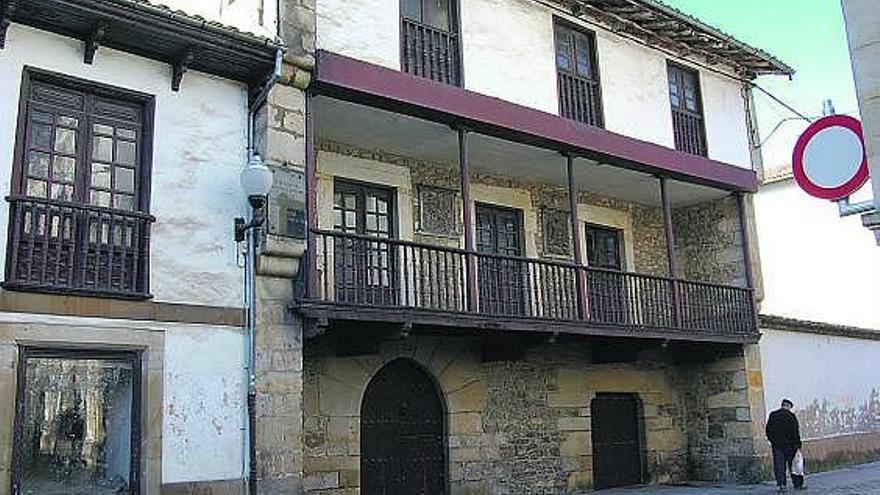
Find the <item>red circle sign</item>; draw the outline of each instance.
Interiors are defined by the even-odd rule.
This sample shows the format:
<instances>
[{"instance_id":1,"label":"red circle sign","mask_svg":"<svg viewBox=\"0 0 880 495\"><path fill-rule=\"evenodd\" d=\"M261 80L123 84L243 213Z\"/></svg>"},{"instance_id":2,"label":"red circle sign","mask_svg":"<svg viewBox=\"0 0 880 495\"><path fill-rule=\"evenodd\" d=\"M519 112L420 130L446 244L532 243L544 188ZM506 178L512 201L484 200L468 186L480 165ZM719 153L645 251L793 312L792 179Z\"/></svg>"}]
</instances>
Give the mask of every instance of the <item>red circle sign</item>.
<instances>
[{"instance_id":1,"label":"red circle sign","mask_svg":"<svg viewBox=\"0 0 880 495\"><path fill-rule=\"evenodd\" d=\"M851 195L865 184L869 177L867 156L861 123L852 117L839 115L823 118L811 124L799 139L795 147L793 157L793 174L799 186L810 195L821 199L832 200L839 200Z\"/></svg>"}]
</instances>

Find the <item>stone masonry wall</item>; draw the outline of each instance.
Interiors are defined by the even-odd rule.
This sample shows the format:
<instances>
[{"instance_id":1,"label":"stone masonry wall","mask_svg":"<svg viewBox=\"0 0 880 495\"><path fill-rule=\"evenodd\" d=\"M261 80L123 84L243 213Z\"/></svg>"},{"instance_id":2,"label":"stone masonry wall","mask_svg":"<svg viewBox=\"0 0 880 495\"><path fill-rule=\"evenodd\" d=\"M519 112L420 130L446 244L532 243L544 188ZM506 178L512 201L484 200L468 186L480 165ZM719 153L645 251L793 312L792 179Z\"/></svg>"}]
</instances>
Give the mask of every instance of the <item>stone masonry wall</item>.
<instances>
[{"instance_id":1,"label":"stone masonry wall","mask_svg":"<svg viewBox=\"0 0 880 495\"><path fill-rule=\"evenodd\" d=\"M754 457L751 447L751 401L761 382L753 383L742 356L725 358L711 364L677 365L662 347L642 352L638 362L623 364L597 364L592 357L595 350L587 340L536 345L517 361L482 362L479 338L419 336L384 341L375 354L360 356L337 356L332 332L306 343L304 372L305 444L304 486L307 494L356 495L360 482L360 405L370 378L386 363L402 357L416 361L436 379L446 404L448 424L448 472L452 494L569 494L590 488L593 480L590 400L599 392L636 393L643 405L647 483L681 482L693 474L707 480L749 478Z\"/></svg>"},{"instance_id":2,"label":"stone masonry wall","mask_svg":"<svg viewBox=\"0 0 880 495\"><path fill-rule=\"evenodd\" d=\"M719 356L713 363L682 366L682 383L687 413L686 423L689 448L689 478L697 480L737 483L756 483L763 479L768 456L763 429L764 401L759 349L757 345L736 348Z\"/></svg>"},{"instance_id":3,"label":"stone masonry wall","mask_svg":"<svg viewBox=\"0 0 880 495\"><path fill-rule=\"evenodd\" d=\"M731 195L725 198L677 209L673 213L673 219L676 244L676 255L681 274L688 279L723 284L745 286L745 272L743 260L741 227L736 199Z\"/></svg>"}]
</instances>

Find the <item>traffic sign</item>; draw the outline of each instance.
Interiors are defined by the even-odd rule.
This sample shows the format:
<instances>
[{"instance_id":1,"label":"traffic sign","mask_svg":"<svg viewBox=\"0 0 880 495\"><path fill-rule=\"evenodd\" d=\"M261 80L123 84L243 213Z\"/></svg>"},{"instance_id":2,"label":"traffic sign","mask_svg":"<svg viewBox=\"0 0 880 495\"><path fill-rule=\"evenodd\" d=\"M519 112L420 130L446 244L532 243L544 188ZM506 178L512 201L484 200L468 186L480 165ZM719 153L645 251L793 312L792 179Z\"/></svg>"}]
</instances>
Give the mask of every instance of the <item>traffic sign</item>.
<instances>
[{"instance_id":1,"label":"traffic sign","mask_svg":"<svg viewBox=\"0 0 880 495\"><path fill-rule=\"evenodd\" d=\"M867 182L869 176L866 150L861 123L852 117L841 115L834 115L822 118L811 124L801 136L795 146L792 163L794 176L799 186L807 193L817 198L835 201L850 196Z\"/></svg>"}]
</instances>

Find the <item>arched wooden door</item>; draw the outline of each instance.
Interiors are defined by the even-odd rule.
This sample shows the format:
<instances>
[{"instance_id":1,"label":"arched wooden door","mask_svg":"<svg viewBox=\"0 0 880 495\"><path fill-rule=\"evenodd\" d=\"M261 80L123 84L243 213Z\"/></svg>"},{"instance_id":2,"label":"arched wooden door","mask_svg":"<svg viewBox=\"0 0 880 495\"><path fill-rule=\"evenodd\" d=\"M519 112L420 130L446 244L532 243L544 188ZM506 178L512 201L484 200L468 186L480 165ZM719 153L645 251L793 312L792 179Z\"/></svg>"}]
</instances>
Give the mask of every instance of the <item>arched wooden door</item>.
<instances>
[{"instance_id":1,"label":"arched wooden door","mask_svg":"<svg viewBox=\"0 0 880 495\"><path fill-rule=\"evenodd\" d=\"M442 495L446 493L446 457L444 413L441 397L431 378L413 362L402 359L391 362L381 369L368 384L361 407L361 494L366 495Z\"/></svg>"}]
</instances>

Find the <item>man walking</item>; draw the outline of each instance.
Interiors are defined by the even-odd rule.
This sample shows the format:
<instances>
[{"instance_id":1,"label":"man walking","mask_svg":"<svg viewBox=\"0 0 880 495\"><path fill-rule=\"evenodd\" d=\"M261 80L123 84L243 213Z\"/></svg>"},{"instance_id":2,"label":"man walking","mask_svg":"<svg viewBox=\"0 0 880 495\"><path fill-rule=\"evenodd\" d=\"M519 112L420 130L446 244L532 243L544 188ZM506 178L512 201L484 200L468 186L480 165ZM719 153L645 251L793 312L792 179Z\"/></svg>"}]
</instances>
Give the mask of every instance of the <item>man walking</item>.
<instances>
[{"instance_id":1,"label":"man walking","mask_svg":"<svg viewBox=\"0 0 880 495\"><path fill-rule=\"evenodd\" d=\"M766 435L772 447L774 471L777 487L780 492L786 491L787 481L787 471L791 470L792 462L797 452L802 446L799 430L799 424L795 415L792 411L793 403L788 399L783 399L780 409L772 412L769 416L766 426ZM804 476L792 474L792 483L795 489L804 489Z\"/></svg>"}]
</instances>

